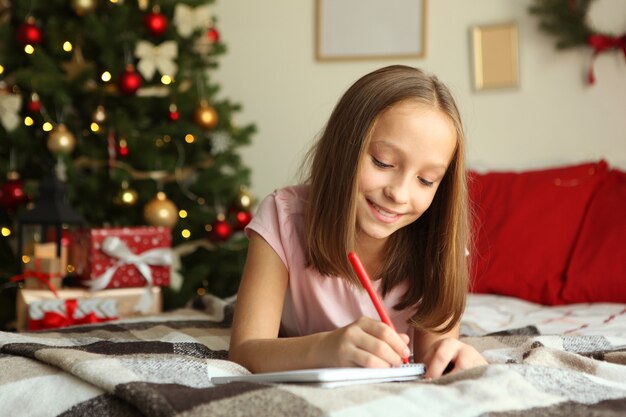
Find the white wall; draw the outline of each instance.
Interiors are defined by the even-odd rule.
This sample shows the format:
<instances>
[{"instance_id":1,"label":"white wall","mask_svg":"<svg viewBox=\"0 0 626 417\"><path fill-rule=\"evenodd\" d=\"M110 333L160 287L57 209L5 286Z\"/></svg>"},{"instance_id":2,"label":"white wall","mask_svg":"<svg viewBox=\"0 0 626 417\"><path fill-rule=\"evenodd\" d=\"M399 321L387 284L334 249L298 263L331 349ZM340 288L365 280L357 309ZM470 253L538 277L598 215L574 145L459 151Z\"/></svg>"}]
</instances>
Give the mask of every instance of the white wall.
<instances>
[{"instance_id":1,"label":"white wall","mask_svg":"<svg viewBox=\"0 0 626 417\"><path fill-rule=\"evenodd\" d=\"M222 58L214 79L222 88L220 95L243 105L243 111L235 116L235 123L255 123L260 131L253 138L253 144L242 151L245 163L252 168L252 192L261 197L278 187L295 183L295 174L304 154L322 127L342 92L360 76L379 67L396 63L417 66L436 74L453 89L464 119L468 141L468 164L475 169L530 169L606 158L611 165L626 169L626 59L621 52L614 51L600 55L595 64L596 86L585 85L584 78L591 54L587 48L563 51L554 50L554 38L538 30L536 17L527 12L531 0L429 0L427 14L427 54L422 59L319 62L314 59L315 0L218 0L213 8L221 35L230 50ZM520 86L514 89L475 92L472 87L470 28L475 25L500 23L514 21L519 24L520 46ZM622 34L626 29L626 0L597 0L592 6L590 17L599 29Z\"/></svg>"}]
</instances>

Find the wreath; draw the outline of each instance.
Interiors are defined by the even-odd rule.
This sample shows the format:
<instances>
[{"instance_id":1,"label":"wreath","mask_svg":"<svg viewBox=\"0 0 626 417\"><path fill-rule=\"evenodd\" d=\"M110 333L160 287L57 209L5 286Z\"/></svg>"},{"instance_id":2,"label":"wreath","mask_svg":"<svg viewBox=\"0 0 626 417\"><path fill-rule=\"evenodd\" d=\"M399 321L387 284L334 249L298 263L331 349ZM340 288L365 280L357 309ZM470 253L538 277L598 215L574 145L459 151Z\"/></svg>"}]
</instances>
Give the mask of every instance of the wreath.
<instances>
[{"instance_id":1,"label":"wreath","mask_svg":"<svg viewBox=\"0 0 626 417\"><path fill-rule=\"evenodd\" d=\"M534 4L529 9L530 13L540 17L540 29L557 37L556 48L561 49L583 46L588 46L593 50L591 63L587 75L587 81L591 84L595 84L595 76L593 70L593 62L600 53L613 49L622 50L626 59L626 33L618 35L598 31L590 25L587 18L589 7L596 0L534 0Z\"/></svg>"}]
</instances>

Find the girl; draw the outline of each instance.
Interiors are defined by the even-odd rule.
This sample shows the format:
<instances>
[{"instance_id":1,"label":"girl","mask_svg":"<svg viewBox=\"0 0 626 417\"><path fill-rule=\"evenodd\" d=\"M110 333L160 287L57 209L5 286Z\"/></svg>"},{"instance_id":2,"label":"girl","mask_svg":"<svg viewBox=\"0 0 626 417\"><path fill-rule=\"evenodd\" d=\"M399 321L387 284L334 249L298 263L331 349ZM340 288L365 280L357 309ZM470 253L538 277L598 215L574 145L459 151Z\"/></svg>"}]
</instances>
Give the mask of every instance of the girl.
<instances>
[{"instance_id":1,"label":"girl","mask_svg":"<svg viewBox=\"0 0 626 417\"><path fill-rule=\"evenodd\" d=\"M460 319L463 312L468 284L468 267L465 252L468 245L468 209L464 161L464 135L458 109L448 89L433 76L408 66L390 66L365 75L348 89L335 107L319 140L308 155L309 178L302 185L280 189L264 199L246 230L249 240L249 250L238 294L229 357L254 373L304 368L352 366L385 367L401 365L404 358L414 355L414 361L427 364L427 377L439 377L446 369L456 371L487 363L476 350L458 340ZM349 265L347 253L357 251L399 333L379 321L375 308Z\"/></svg>"}]
</instances>

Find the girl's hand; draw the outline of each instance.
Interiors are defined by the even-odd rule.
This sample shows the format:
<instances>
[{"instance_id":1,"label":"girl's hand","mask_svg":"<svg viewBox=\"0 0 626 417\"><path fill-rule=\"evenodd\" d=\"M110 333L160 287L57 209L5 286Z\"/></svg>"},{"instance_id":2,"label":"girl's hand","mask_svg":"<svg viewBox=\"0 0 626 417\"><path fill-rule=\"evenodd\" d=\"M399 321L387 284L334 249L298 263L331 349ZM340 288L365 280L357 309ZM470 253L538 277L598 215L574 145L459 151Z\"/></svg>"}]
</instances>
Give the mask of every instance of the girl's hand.
<instances>
[{"instance_id":1,"label":"girl's hand","mask_svg":"<svg viewBox=\"0 0 626 417\"><path fill-rule=\"evenodd\" d=\"M435 378L440 376L445 372L454 372L488 364L478 351L473 347L464 343L453 337L447 337L438 340L431 345L423 360L426 366L426 370L425 378Z\"/></svg>"},{"instance_id":2,"label":"girl's hand","mask_svg":"<svg viewBox=\"0 0 626 417\"><path fill-rule=\"evenodd\" d=\"M364 316L349 325L327 333L321 342L320 349L316 351L323 356L320 359L324 366L347 367L360 367L381 368L402 365L402 358L408 358L410 354L408 346L409 336L405 334L399 334L387 325L379 321Z\"/></svg>"}]
</instances>

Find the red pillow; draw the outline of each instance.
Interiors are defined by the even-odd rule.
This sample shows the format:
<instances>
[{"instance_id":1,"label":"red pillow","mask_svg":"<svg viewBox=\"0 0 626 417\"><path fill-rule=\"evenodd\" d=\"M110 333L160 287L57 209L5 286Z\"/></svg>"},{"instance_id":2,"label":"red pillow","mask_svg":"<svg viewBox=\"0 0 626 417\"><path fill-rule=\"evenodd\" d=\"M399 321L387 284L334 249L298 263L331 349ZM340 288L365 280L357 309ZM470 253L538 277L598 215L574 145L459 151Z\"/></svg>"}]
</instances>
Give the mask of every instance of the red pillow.
<instances>
[{"instance_id":1,"label":"red pillow","mask_svg":"<svg viewBox=\"0 0 626 417\"><path fill-rule=\"evenodd\" d=\"M583 218L592 196L607 173L606 161L565 167L517 173L503 172L470 175L470 196L475 217L474 229L475 239L472 262L473 292L504 294L538 303L551 305L564 303L561 297L565 273Z\"/></svg>"},{"instance_id":2,"label":"red pillow","mask_svg":"<svg viewBox=\"0 0 626 417\"><path fill-rule=\"evenodd\" d=\"M571 261L566 274L566 281L563 293L563 298L566 303L587 302L615 302L626 303L626 173L618 170L612 170L605 181L594 196L584 220L581 232L575 247Z\"/></svg>"}]
</instances>

